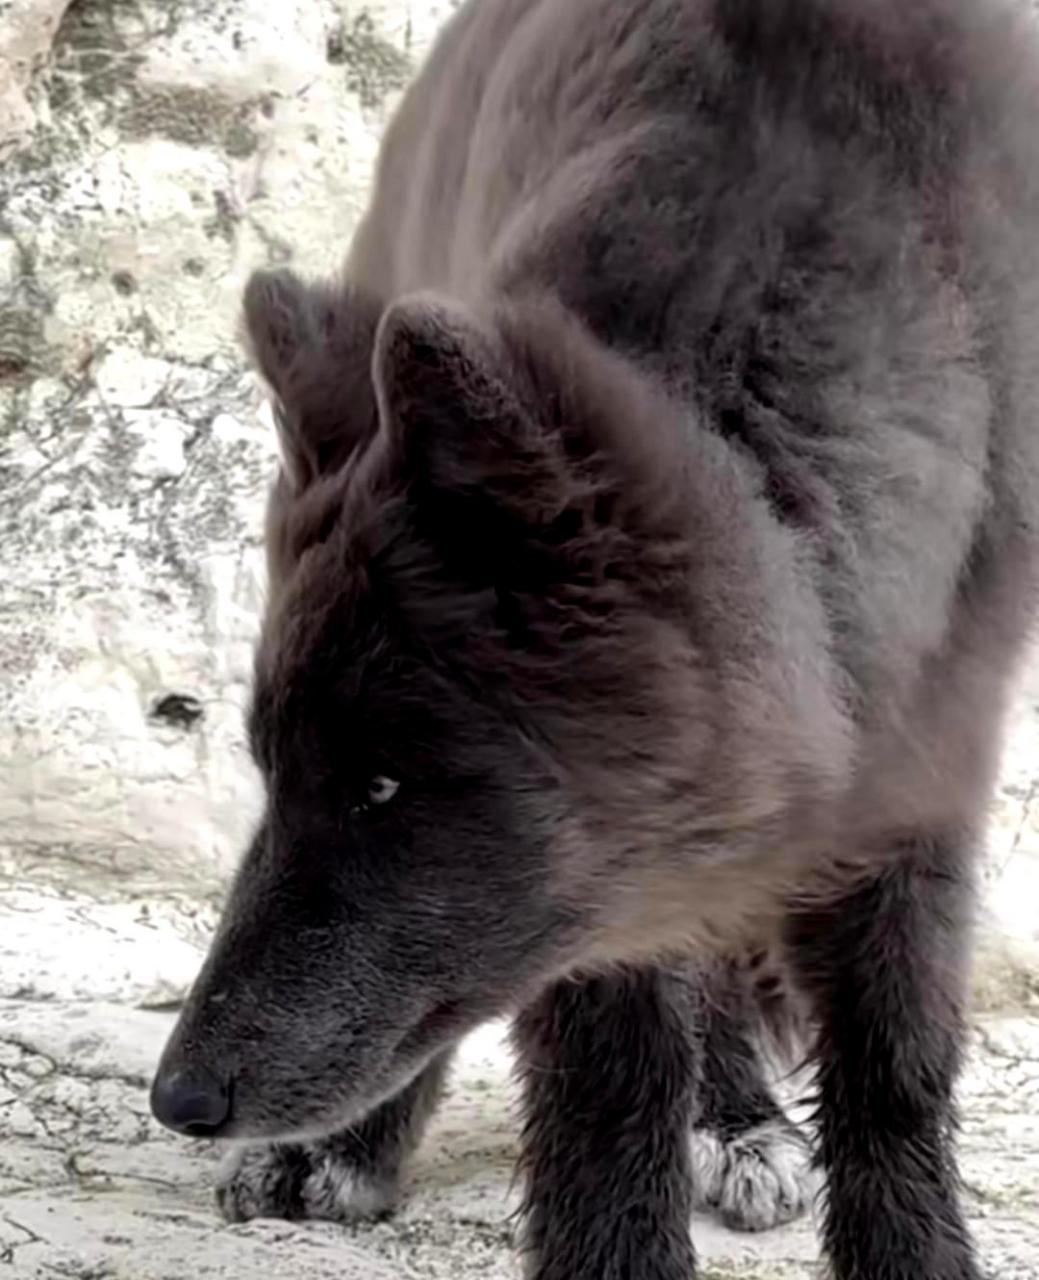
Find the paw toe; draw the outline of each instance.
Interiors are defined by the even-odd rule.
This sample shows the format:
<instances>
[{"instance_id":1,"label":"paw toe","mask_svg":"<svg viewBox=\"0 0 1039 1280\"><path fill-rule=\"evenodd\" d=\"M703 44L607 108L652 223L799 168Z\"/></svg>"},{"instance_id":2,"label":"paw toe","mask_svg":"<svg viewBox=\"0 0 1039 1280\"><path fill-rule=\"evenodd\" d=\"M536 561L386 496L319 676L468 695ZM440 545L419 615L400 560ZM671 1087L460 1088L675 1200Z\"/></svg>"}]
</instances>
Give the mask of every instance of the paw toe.
<instances>
[{"instance_id":1,"label":"paw toe","mask_svg":"<svg viewBox=\"0 0 1039 1280\"><path fill-rule=\"evenodd\" d=\"M220 1164L216 1182L216 1199L222 1215L228 1222L242 1222L257 1218L273 1218L294 1219L302 1216L300 1190L308 1166L303 1149L287 1144L265 1146L243 1147L232 1151Z\"/></svg>"},{"instance_id":2,"label":"paw toe","mask_svg":"<svg viewBox=\"0 0 1039 1280\"><path fill-rule=\"evenodd\" d=\"M313 1160L311 1169L302 1188L303 1199L307 1209L306 1216L347 1223L382 1217L391 1212L396 1200L396 1187L389 1181L381 1181L346 1161L330 1155L320 1155Z\"/></svg>"},{"instance_id":3,"label":"paw toe","mask_svg":"<svg viewBox=\"0 0 1039 1280\"><path fill-rule=\"evenodd\" d=\"M348 1223L383 1216L394 1207L396 1187L391 1179L379 1179L362 1170L340 1153L319 1145L275 1144L237 1149L224 1160L217 1174L216 1197L221 1213L228 1222L244 1222L255 1218L316 1219Z\"/></svg>"}]
</instances>

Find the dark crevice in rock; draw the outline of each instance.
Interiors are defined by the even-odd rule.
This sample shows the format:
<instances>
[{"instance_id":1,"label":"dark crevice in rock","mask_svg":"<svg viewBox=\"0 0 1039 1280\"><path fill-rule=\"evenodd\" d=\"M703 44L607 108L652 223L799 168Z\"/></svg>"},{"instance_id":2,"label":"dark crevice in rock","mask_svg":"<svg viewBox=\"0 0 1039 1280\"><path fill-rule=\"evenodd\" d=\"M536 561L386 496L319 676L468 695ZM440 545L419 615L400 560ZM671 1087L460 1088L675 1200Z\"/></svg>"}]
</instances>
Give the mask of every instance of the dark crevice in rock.
<instances>
[{"instance_id":1,"label":"dark crevice in rock","mask_svg":"<svg viewBox=\"0 0 1039 1280\"><path fill-rule=\"evenodd\" d=\"M180 729L191 730L204 716L204 709L200 701L192 695L171 693L163 696L154 703L149 712L149 719L167 724Z\"/></svg>"}]
</instances>

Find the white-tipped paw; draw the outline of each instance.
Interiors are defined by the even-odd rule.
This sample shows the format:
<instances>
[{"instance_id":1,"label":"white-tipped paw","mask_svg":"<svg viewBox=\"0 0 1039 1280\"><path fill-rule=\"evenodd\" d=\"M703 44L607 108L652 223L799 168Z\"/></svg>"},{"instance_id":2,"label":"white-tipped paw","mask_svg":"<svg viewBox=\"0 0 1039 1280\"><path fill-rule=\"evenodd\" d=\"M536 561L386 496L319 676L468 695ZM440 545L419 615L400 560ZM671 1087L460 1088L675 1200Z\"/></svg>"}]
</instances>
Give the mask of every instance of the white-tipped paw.
<instances>
[{"instance_id":1,"label":"white-tipped paw","mask_svg":"<svg viewBox=\"0 0 1039 1280\"><path fill-rule=\"evenodd\" d=\"M217 1170L216 1195L221 1214L230 1222L242 1222L253 1218L318 1219L348 1223L383 1216L394 1208L397 1187L373 1178L371 1174L356 1167L343 1153L319 1141L312 1144L281 1143L238 1147L226 1156Z\"/></svg>"},{"instance_id":2,"label":"white-tipped paw","mask_svg":"<svg viewBox=\"0 0 1039 1280\"><path fill-rule=\"evenodd\" d=\"M731 1229L749 1232L765 1231L796 1219L808 1209L819 1187L807 1139L795 1126L784 1120L765 1124L727 1140L709 1130L694 1130L692 1148L696 1208L714 1214Z\"/></svg>"}]
</instances>

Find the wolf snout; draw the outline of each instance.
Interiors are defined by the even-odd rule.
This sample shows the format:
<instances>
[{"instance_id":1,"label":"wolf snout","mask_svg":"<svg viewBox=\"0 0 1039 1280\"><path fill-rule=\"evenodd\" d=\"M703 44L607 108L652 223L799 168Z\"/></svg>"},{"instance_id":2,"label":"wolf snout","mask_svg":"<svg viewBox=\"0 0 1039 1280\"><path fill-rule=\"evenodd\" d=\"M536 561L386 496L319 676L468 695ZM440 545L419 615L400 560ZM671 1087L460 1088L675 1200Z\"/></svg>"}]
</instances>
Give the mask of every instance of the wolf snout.
<instances>
[{"instance_id":1,"label":"wolf snout","mask_svg":"<svg viewBox=\"0 0 1039 1280\"><path fill-rule=\"evenodd\" d=\"M160 1070L153 1081L150 1097L151 1110L157 1120L171 1130L194 1137L215 1137L230 1118L231 1094L230 1082L223 1080L206 1067L192 1066L169 1070Z\"/></svg>"}]
</instances>

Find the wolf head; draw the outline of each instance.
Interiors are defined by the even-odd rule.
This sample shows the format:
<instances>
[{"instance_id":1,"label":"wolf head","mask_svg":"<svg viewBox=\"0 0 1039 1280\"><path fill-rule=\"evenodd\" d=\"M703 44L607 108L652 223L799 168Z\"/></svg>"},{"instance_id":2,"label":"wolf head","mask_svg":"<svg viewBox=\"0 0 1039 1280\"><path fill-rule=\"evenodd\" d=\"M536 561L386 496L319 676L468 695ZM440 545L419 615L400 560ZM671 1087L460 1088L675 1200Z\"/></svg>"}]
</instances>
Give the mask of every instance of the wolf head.
<instances>
[{"instance_id":1,"label":"wolf head","mask_svg":"<svg viewBox=\"0 0 1039 1280\"><path fill-rule=\"evenodd\" d=\"M662 919L689 907L669 900L682 862L738 821L737 808L764 813L777 779L725 773L732 711L691 633L710 643L719 590L740 619L739 557L748 532L723 513L746 499L742 476L724 468L710 480L710 520L687 501L693 453L681 413L553 306L536 300L477 313L426 295L381 308L347 290L313 290L282 273L254 277L246 293L246 321L254 357L275 398L285 459L268 510L269 604L257 650L249 739L266 788L266 813L233 883L220 929L162 1060L152 1096L158 1117L182 1131L248 1137L310 1136L344 1124L405 1084L439 1049L476 1023L519 1006L544 983L590 964L653 948ZM715 599L690 593L693 574Z\"/></svg>"}]
</instances>

